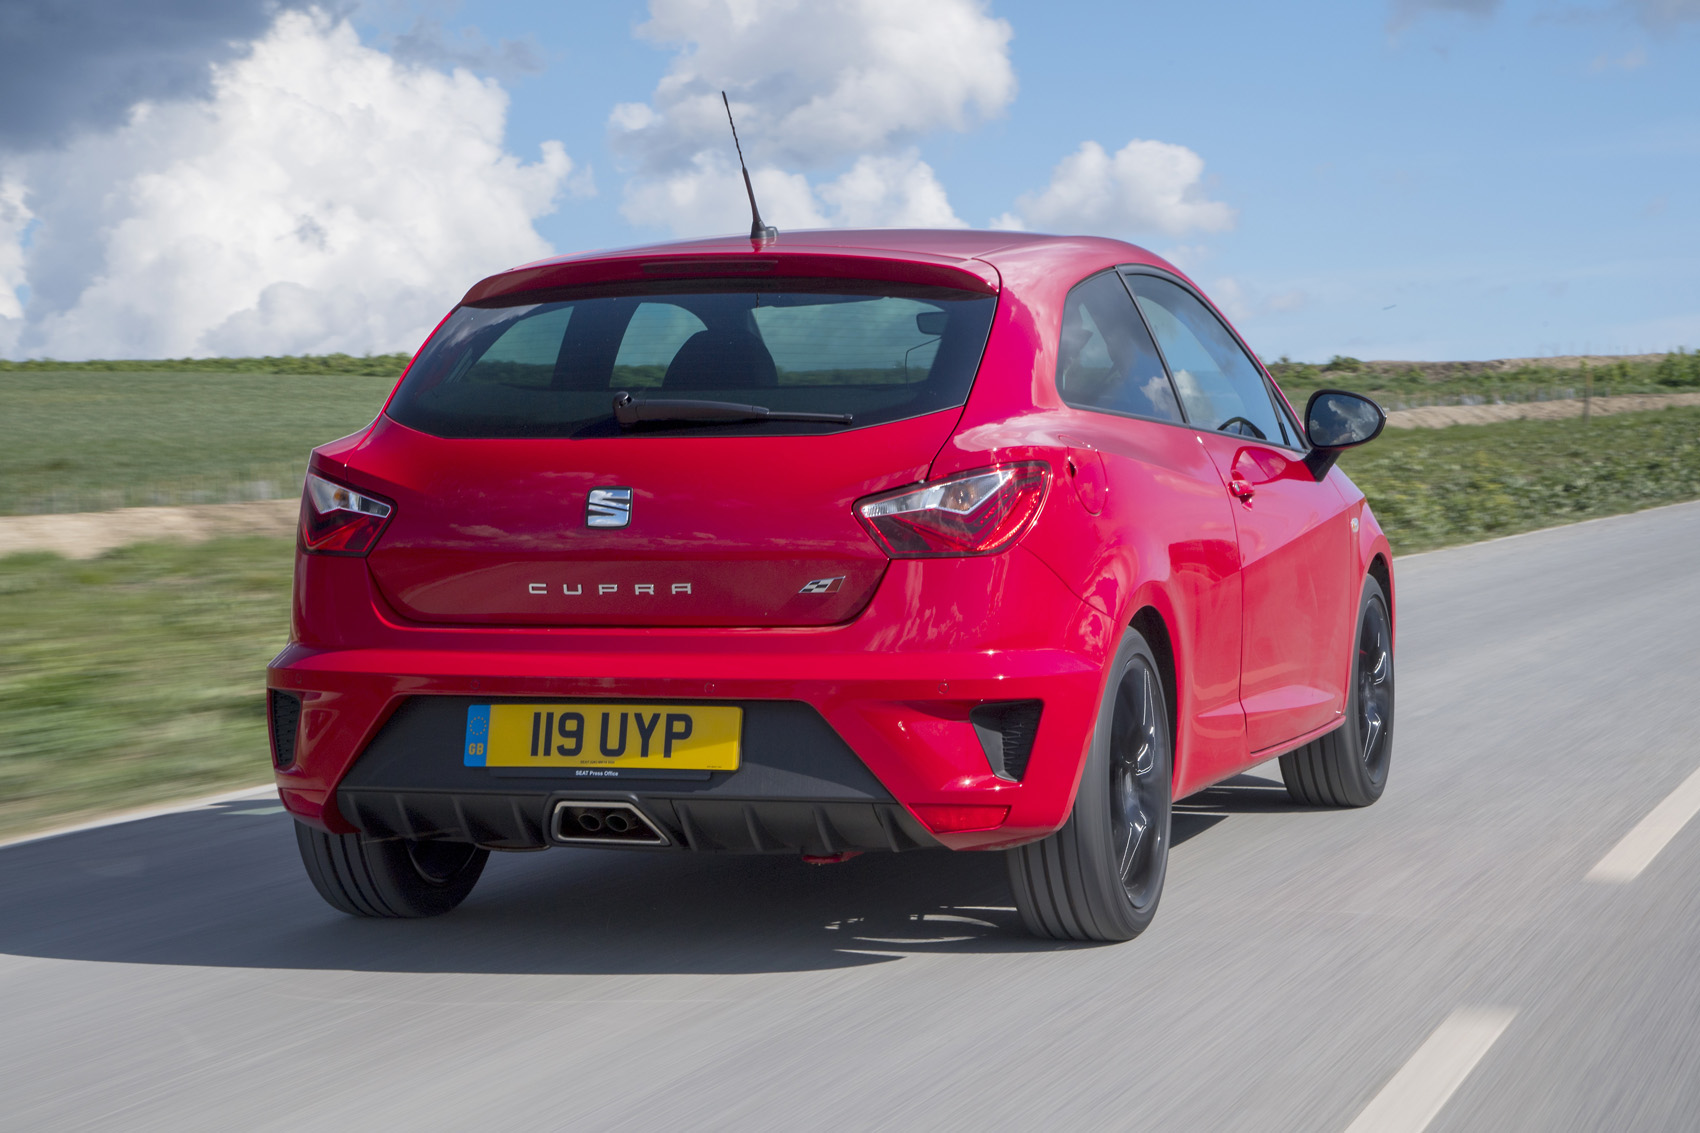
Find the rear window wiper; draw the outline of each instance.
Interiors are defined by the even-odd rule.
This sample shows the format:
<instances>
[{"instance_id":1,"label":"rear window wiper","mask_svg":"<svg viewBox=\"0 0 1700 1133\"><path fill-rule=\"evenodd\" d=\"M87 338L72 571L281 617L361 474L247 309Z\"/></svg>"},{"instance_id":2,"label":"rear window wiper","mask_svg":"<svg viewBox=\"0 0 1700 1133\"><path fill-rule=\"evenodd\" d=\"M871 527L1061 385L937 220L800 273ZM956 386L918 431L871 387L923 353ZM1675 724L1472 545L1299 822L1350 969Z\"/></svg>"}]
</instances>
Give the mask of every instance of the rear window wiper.
<instances>
[{"instance_id":1,"label":"rear window wiper","mask_svg":"<svg viewBox=\"0 0 1700 1133\"><path fill-rule=\"evenodd\" d=\"M755 421L785 421L851 424L854 415L773 410L763 406L712 400L652 399L622 391L613 398L613 415L623 428L645 422L696 422L713 423Z\"/></svg>"}]
</instances>

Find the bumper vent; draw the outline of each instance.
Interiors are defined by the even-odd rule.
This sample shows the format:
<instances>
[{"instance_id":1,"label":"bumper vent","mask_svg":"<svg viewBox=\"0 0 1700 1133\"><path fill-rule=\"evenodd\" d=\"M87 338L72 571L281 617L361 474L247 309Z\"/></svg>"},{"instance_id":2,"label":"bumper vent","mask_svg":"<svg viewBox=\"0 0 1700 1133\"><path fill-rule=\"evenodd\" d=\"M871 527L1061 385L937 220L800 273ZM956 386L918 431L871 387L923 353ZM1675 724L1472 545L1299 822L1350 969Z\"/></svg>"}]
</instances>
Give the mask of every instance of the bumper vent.
<instances>
[{"instance_id":1,"label":"bumper vent","mask_svg":"<svg viewBox=\"0 0 1700 1133\"><path fill-rule=\"evenodd\" d=\"M1023 777L1033 746L1042 709L1042 700L1022 700L982 704L971 711L969 716L994 773L1003 778L1018 781Z\"/></svg>"},{"instance_id":2,"label":"bumper vent","mask_svg":"<svg viewBox=\"0 0 1700 1133\"><path fill-rule=\"evenodd\" d=\"M302 703L301 698L295 694L276 690L268 690L269 727L273 762L280 770L294 762L296 741Z\"/></svg>"}]
</instances>

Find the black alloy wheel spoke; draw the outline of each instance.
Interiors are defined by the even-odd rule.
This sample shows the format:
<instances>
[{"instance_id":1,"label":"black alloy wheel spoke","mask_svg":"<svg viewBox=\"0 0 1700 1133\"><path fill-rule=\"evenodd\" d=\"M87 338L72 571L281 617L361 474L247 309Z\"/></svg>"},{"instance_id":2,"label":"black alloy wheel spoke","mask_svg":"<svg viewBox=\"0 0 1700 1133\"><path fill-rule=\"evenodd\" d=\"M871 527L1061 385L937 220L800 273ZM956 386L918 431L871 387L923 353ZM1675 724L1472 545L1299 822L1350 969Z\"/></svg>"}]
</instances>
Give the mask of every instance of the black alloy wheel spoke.
<instances>
[{"instance_id":1,"label":"black alloy wheel spoke","mask_svg":"<svg viewBox=\"0 0 1700 1133\"><path fill-rule=\"evenodd\" d=\"M1161 836L1153 817L1159 807L1157 776L1160 752L1159 707L1154 677L1146 668L1129 669L1118 690L1112 724L1111 797L1113 844L1122 885L1137 902L1147 899Z\"/></svg>"},{"instance_id":2,"label":"black alloy wheel spoke","mask_svg":"<svg viewBox=\"0 0 1700 1133\"><path fill-rule=\"evenodd\" d=\"M1142 679L1140 708L1142 725L1139 736L1139 746L1134 763L1134 773L1141 776L1148 775L1154 769L1157 737L1155 708L1150 679Z\"/></svg>"},{"instance_id":3,"label":"black alloy wheel spoke","mask_svg":"<svg viewBox=\"0 0 1700 1133\"><path fill-rule=\"evenodd\" d=\"M1373 767L1378 759L1391 709L1392 683L1392 660L1389 628L1384 607L1378 602L1372 602L1366 611L1359 642L1357 692L1358 700L1358 725L1361 742L1361 758L1365 764Z\"/></svg>"}]
</instances>

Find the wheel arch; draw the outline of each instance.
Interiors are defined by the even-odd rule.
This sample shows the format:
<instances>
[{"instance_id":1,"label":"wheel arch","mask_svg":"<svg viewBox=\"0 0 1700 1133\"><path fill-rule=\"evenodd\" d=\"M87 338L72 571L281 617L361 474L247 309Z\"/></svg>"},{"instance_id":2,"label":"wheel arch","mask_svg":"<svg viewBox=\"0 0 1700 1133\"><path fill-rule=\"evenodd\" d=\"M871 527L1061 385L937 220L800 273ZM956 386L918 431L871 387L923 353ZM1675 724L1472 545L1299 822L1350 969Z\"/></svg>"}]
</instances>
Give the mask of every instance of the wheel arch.
<instances>
[{"instance_id":1,"label":"wheel arch","mask_svg":"<svg viewBox=\"0 0 1700 1133\"><path fill-rule=\"evenodd\" d=\"M1367 567L1367 574L1379 583L1388 605L1389 628L1395 645L1397 640L1397 620L1395 610L1393 584L1391 565L1387 556L1382 550L1377 550Z\"/></svg>"}]
</instances>

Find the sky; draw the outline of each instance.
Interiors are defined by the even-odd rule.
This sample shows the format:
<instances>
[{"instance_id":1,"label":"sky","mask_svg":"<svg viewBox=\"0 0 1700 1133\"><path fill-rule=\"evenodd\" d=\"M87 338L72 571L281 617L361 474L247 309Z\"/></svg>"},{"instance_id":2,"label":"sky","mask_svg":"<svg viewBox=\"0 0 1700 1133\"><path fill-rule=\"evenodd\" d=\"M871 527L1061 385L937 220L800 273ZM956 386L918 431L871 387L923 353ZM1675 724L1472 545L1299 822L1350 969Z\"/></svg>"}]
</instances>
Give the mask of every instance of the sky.
<instances>
[{"instance_id":1,"label":"sky","mask_svg":"<svg viewBox=\"0 0 1700 1133\"><path fill-rule=\"evenodd\" d=\"M718 93L729 92L766 220L782 228L966 226L1117 236L1167 256L1199 282L1264 358L1474 359L1700 348L1700 0L1363 0L1341 3L970 0L506 0L0 0L0 356L73 358L411 351L478 277L546 255L744 229L749 221Z\"/></svg>"}]
</instances>

